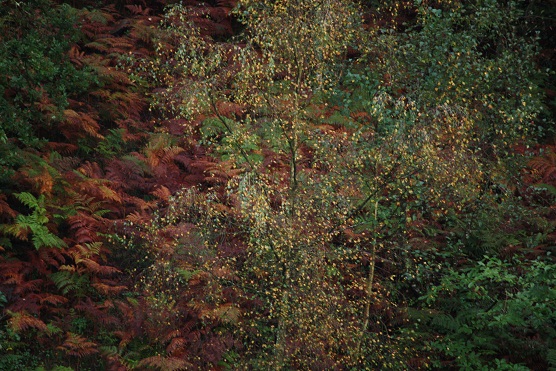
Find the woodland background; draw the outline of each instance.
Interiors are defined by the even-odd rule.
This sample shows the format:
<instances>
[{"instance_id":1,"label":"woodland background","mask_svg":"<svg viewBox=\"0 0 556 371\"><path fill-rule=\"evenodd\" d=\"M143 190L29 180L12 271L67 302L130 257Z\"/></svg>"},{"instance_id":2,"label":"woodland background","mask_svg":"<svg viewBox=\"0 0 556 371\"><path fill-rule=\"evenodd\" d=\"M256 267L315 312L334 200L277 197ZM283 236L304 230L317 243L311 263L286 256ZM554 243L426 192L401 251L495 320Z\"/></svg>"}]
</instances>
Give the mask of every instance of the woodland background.
<instances>
[{"instance_id":1,"label":"woodland background","mask_svg":"<svg viewBox=\"0 0 556 371\"><path fill-rule=\"evenodd\" d=\"M0 10L0 370L232 370L237 369L368 370L556 370L556 137L554 119L556 84L554 76L556 2L550 1L437 0L352 2L343 0L94 1L2 0Z\"/></svg>"}]
</instances>

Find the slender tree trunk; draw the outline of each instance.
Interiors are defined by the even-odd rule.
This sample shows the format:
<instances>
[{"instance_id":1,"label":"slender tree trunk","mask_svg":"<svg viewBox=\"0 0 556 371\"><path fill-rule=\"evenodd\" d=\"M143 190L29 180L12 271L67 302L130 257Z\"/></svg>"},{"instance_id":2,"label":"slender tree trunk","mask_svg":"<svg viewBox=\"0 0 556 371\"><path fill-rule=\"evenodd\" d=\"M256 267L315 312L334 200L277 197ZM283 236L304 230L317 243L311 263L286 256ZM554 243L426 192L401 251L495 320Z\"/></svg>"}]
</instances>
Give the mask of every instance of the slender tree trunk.
<instances>
[{"instance_id":1,"label":"slender tree trunk","mask_svg":"<svg viewBox=\"0 0 556 371\"><path fill-rule=\"evenodd\" d=\"M285 280L286 284L280 300L279 307L277 329L275 347L275 368L277 371L283 369L286 363L287 353L286 346L288 322L290 314L289 306L290 297L290 293L288 289L289 277L289 273L286 269L285 276Z\"/></svg>"},{"instance_id":2,"label":"slender tree trunk","mask_svg":"<svg viewBox=\"0 0 556 371\"><path fill-rule=\"evenodd\" d=\"M362 343L364 338L365 333L368 327L370 320L370 309L372 301L372 296L373 294L372 289L374 278L375 267L376 251L376 235L371 247L371 255L369 265L369 270L366 282L366 300L363 318L363 322L357 346L357 359L361 358ZM377 217L378 201L375 201L375 207L374 214L375 222L377 221Z\"/></svg>"}]
</instances>

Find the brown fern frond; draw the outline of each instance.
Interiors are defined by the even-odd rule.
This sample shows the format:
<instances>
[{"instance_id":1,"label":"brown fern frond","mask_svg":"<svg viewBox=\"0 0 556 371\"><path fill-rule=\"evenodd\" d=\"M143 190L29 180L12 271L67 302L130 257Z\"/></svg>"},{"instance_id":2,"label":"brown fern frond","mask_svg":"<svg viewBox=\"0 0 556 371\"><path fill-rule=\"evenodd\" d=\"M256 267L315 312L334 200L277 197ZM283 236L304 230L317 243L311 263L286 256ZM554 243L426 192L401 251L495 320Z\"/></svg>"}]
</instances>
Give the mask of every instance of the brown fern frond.
<instances>
[{"instance_id":1,"label":"brown fern frond","mask_svg":"<svg viewBox=\"0 0 556 371\"><path fill-rule=\"evenodd\" d=\"M109 51L110 47L107 45L98 41L93 41L84 45L86 46L85 47L94 51L102 53L106 53Z\"/></svg>"},{"instance_id":2,"label":"brown fern frond","mask_svg":"<svg viewBox=\"0 0 556 371\"><path fill-rule=\"evenodd\" d=\"M150 121L143 121L139 120L140 112L130 112L129 117L122 119L115 120L115 121L119 128L124 129L122 135L123 142L136 141L149 137L145 132L152 131L154 122ZM136 132L138 130L141 132Z\"/></svg>"},{"instance_id":3,"label":"brown fern frond","mask_svg":"<svg viewBox=\"0 0 556 371\"><path fill-rule=\"evenodd\" d=\"M0 220L11 218L15 218L17 214L15 210L12 209L7 202L7 196L4 194L0 194Z\"/></svg>"},{"instance_id":4,"label":"brown fern frond","mask_svg":"<svg viewBox=\"0 0 556 371\"><path fill-rule=\"evenodd\" d=\"M149 15L147 14L151 11L150 10L149 8L142 9L144 8L140 5L127 5L124 7L131 11L132 14L137 15Z\"/></svg>"},{"instance_id":5,"label":"brown fern frond","mask_svg":"<svg viewBox=\"0 0 556 371\"><path fill-rule=\"evenodd\" d=\"M93 273L101 275L106 276L112 275L120 272L118 269L113 267L100 265L99 263L91 259L86 258L88 259L83 259L79 260L79 264L81 264L87 268L87 271L89 271Z\"/></svg>"},{"instance_id":6,"label":"brown fern frond","mask_svg":"<svg viewBox=\"0 0 556 371\"><path fill-rule=\"evenodd\" d=\"M224 7L232 9L237 5L237 0L217 0L217 5L220 7Z\"/></svg>"},{"instance_id":7,"label":"brown fern frond","mask_svg":"<svg viewBox=\"0 0 556 371\"><path fill-rule=\"evenodd\" d=\"M74 144L70 143L52 142L48 142L45 146L46 149L52 151L57 152L63 155L69 155L74 153L78 150L78 146ZM53 167L58 168L58 164L54 162Z\"/></svg>"},{"instance_id":8,"label":"brown fern frond","mask_svg":"<svg viewBox=\"0 0 556 371\"><path fill-rule=\"evenodd\" d=\"M549 152L541 156L535 157L529 161L529 166L538 173L541 178L543 182L551 184L556 180L556 152Z\"/></svg>"},{"instance_id":9,"label":"brown fern frond","mask_svg":"<svg viewBox=\"0 0 556 371\"><path fill-rule=\"evenodd\" d=\"M73 45L68 53L70 60L74 65L78 67L82 67L84 64L83 59L85 55L85 53L81 51L79 47L75 45L74 46Z\"/></svg>"},{"instance_id":10,"label":"brown fern frond","mask_svg":"<svg viewBox=\"0 0 556 371\"><path fill-rule=\"evenodd\" d=\"M0 225L0 231L13 236L23 241L28 241L28 237L30 232L31 232L30 228L14 223L16 224L12 224Z\"/></svg>"},{"instance_id":11,"label":"brown fern frond","mask_svg":"<svg viewBox=\"0 0 556 371\"><path fill-rule=\"evenodd\" d=\"M106 171L107 173L106 178L123 190L135 190L143 192L147 192L152 186L152 181L146 178L148 168L145 164L141 164L139 160L134 158L128 158L124 159L112 160L106 167Z\"/></svg>"},{"instance_id":12,"label":"brown fern frond","mask_svg":"<svg viewBox=\"0 0 556 371\"><path fill-rule=\"evenodd\" d=\"M206 172L210 175L204 180L210 183L221 183L226 182L230 179L242 173L243 170L235 167L234 163L230 161L222 162L218 163L214 163L211 165L207 166Z\"/></svg>"},{"instance_id":13,"label":"brown fern frond","mask_svg":"<svg viewBox=\"0 0 556 371\"><path fill-rule=\"evenodd\" d=\"M124 201L126 204L132 210L127 210L130 212L136 211L132 209L134 209L142 211L152 210L153 208L157 207L157 202L156 200L148 202L141 198L127 195L126 197L125 195Z\"/></svg>"},{"instance_id":14,"label":"brown fern frond","mask_svg":"<svg viewBox=\"0 0 556 371\"><path fill-rule=\"evenodd\" d=\"M86 177L93 178L103 178L104 174L100 167L97 163L87 161L77 169L77 172L86 176Z\"/></svg>"},{"instance_id":15,"label":"brown fern frond","mask_svg":"<svg viewBox=\"0 0 556 371\"><path fill-rule=\"evenodd\" d=\"M85 301L81 301L73 306L77 310L85 314L91 320L105 325L118 324L119 322L118 318L110 314L110 306L100 303L96 303L88 296Z\"/></svg>"},{"instance_id":16,"label":"brown fern frond","mask_svg":"<svg viewBox=\"0 0 556 371\"><path fill-rule=\"evenodd\" d=\"M35 279L33 280L23 281L18 284L14 289L13 292L18 295L23 296L28 293L37 292L40 288L44 282L44 280L42 279Z\"/></svg>"},{"instance_id":17,"label":"brown fern frond","mask_svg":"<svg viewBox=\"0 0 556 371\"><path fill-rule=\"evenodd\" d=\"M93 342L89 341L84 337L75 333L67 332L66 334L66 338L63 344L57 347L57 349L62 351L66 354L72 356L79 357L79 358L91 355L98 353L97 344Z\"/></svg>"},{"instance_id":18,"label":"brown fern frond","mask_svg":"<svg viewBox=\"0 0 556 371\"><path fill-rule=\"evenodd\" d=\"M30 315L26 311L17 312L13 312L8 310L7 313L10 317L8 321L8 325L11 330L17 333L24 331L28 329L33 328L37 329L41 331L47 331L47 327L45 323L39 319Z\"/></svg>"},{"instance_id":19,"label":"brown fern frond","mask_svg":"<svg viewBox=\"0 0 556 371\"><path fill-rule=\"evenodd\" d=\"M10 269L10 264L3 263L2 267L5 271L0 273L0 277L4 278L2 283L6 285L14 285L18 286L24 282L24 275L21 273L17 271L12 271L7 269Z\"/></svg>"},{"instance_id":20,"label":"brown fern frond","mask_svg":"<svg viewBox=\"0 0 556 371\"><path fill-rule=\"evenodd\" d=\"M74 265L70 265L64 264L66 265L62 265L59 267L59 271L77 272L75 271L77 271L76 267Z\"/></svg>"},{"instance_id":21,"label":"brown fern frond","mask_svg":"<svg viewBox=\"0 0 556 371\"><path fill-rule=\"evenodd\" d=\"M140 367L154 367L161 370L166 371L175 371L191 369L196 368L192 364L182 359L175 357L163 357L159 355L141 360L138 365Z\"/></svg>"},{"instance_id":22,"label":"brown fern frond","mask_svg":"<svg viewBox=\"0 0 556 371\"><path fill-rule=\"evenodd\" d=\"M47 161L37 160L31 158L27 164L19 169L17 176L23 181L27 183L40 194L51 194L54 183L54 178L59 177L60 175L56 168L52 167Z\"/></svg>"},{"instance_id":23,"label":"brown fern frond","mask_svg":"<svg viewBox=\"0 0 556 371\"><path fill-rule=\"evenodd\" d=\"M129 37L135 40L139 40L147 45L152 45L154 40L156 39L157 29L153 26L160 23L161 19L160 17L151 16L147 17L142 17L144 18L136 21L133 25L129 33ZM147 56L152 54L152 49L139 48L134 50L134 54L139 57L143 56Z\"/></svg>"},{"instance_id":24,"label":"brown fern frond","mask_svg":"<svg viewBox=\"0 0 556 371\"><path fill-rule=\"evenodd\" d=\"M106 38L97 40L97 42L103 42L109 46L108 52L116 54L123 54L132 49L134 46L131 40L126 38L116 37L112 37L110 38ZM125 76L127 81L130 81L127 78L127 74L123 73Z\"/></svg>"},{"instance_id":25,"label":"brown fern frond","mask_svg":"<svg viewBox=\"0 0 556 371\"><path fill-rule=\"evenodd\" d=\"M222 101L217 103L217 110L220 115L225 117L232 118L239 117L243 116L243 115L245 111L245 107L242 105L235 103L227 101Z\"/></svg>"},{"instance_id":26,"label":"brown fern frond","mask_svg":"<svg viewBox=\"0 0 556 371\"><path fill-rule=\"evenodd\" d=\"M162 155L160 159L161 162L165 164L169 164L174 161L175 157L176 157L183 152L184 152L184 148L177 146L172 146L174 147L165 148Z\"/></svg>"},{"instance_id":27,"label":"brown fern frond","mask_svg":"<svg viewBox=\"0 0 556 371\"><path fill-rule=\"evenodd\" d=\"M43 294L40 299L39 301L41 305L45 304L49 304L54 306L58 306L58 305L67 303L68 299L64 297L59 295L49 294Z\"/></svg>"},{"instance_id":28,"label":"brown fern frond","mask_svg":"<svg viewBox=\"0 0 556 371\"><path fill-rule=\"evenodd\" d=\"M135 336L135 334L131 332L127 331L114 331L111 333L120 339L119 345L120 348L124 348L132 341Z\"/></svg>"},{"instance_id":29,"label":"brown fern frond","mask_svg":"<svg viewBox=\"0 0 556 371\"><path fill-rule=\"evenodd\" d=\"M90 38L94 38L102 34L108 34L110 30L110 26L115 20L114 16L110 9L103 9L99 10L97 9L90 11L85 9L81 11L80 17L83 21L81 28L81 30L86 36Z\"/></svg>"},{"instance_id":30,"label":"brown fern frond","mask_svg":"<svg viewBox=\"0 0 556 371\"><path fill-rule=\"evenodd\" d=\"M51 195L54 184L54 179L52 175L47 166L43 166L40 173L33 178L35 182L35 188L40 194Z\"/></svg>"},{"instance_id":31,"label":"brown fern frond","mask_svg":"<svg viewBox=\"0 0 556 371\"><path fill-rule=\"evenodd\" d=\"M99 293L106 296L110 296L117 295L121 293L126 290L127 290L127 286L114 286L103 283L92 283L91 286L96 289Z\"/></svg>"},{"instance_id":32,"label":"brown fern frond","mask_svg":"<svg viewBox=\"0 0 556 371\"><path fill-rule=\"evenodd\" d=\"M175 329L168 331L162 338L163 341L167 343L168 342L175 338L182 337L183 330L181 329Z\"/></svg>"},{"instance_id":33,"label":"brown fern frond","mask_svg":"<svg viewBox=\"0 0 556 371\"><path fill-rule=\"evenodd\" d=\"M168 201L169 197L172 195L169 189L163 185L159 185L159 186L155 188L156 189L149 194L151 194L159 199L159 200L164 201Z\"/></svg>"},{"instance_id":34,"label":"brown fern frond","mask_svg":"<svg viewBox=\"0 0 556 371\"><path fill-rule=\"evenodd\" d=\"M37 109L43 113L47 115L50 114L55 114L56 112L56 107L48 95L44 90L43 88L37 88L37 92L41 94L39 99L40 100L34 103L34 104Z\"/></svg>"},{"instance_id":35,"label":"brown fern frond","mask_svg":"<svg viewBox=\"0 0 556 371\"><path fill-rule=\"evenodd\" d=\"M126 220L131 222L136 225L140 225L146 222L150 219L150 216L146 213L138 211L134 211L126 216L125 218Z\"/></svg>"},{"instance_id":36,"label":"brown fern frond","mask_svg":"<svg viewBox=\"0 0 556 371\"><path fill-rule=\"evenodd\" d=\"M113 116L115 120L133 118L140 119L140 113L146 108L146 101L137 93L126 91L115 91L109 92L104 90L91 93L91 95L95 95L99 97L101 101L108 102L104 106L107 111ZM111 86L114 90L119 89L117 85ZM128 87L120 89L123 90Z\"/></svg>"},{"instance_id":37,"label":"brown fern frond","mask_svg":"<svg viewBox=\"0 0 556 371\"><path fill-rule=\"evenodd\" d=\"M61 173L74 170L76 168L77 168L82 159L74 156L59 156L55 161L51 161L51 166L57 170L57 171ZM49 146L49 149L54 150L61 153L55 149L56 144L55 142L55 146Z\"/></svg>"},{"instance_id":38,"label":"brown fern frond","mask_svg":"<svg viewBox=\"0 0 556 371\"><path fill-rule=\"evenodd\" d=\"M117 192L110 188L104 185L101 184L97 186L103 199L113 201L117 203L122 203L122 199L118 192Z\"/></svg>"},{"instance_id":39,"label":"brown fern frond","mask_svg":"<svg viewBox=\"0 0 556 371\"><path fill-rule=\"evenodd\" d=\"M72 216L68 217L68 222L70 226L70 229L74 232L73 236L78 245L79 246L92 243L98 241L98 236L96 232L99 226L100 226L98 218L94 214L94 209L88 209L86 210L77 212L77 214ZM90 204L86 206L90 206Z\"/></svg>"},{"instance_id":40,"label":"brown fern frond","mask_svg":"<svg viewBox=\"0 0 556 371\"><path fill-rule=\"evenodd\" d=\"M102 55L97 53L87 54L83 59L83 63L90 67L98 73L101 79L103 75L100 73L110 66L110 60ZM73 106L72 108L85 108L83 107L77 107ZM101 92L105 90L100 89Z\"/></svg>"},{"instance_id":41,"label":"brown fern frond","mask_svg":"<svg viewBox=\"0 0 556 371\"><path fill-rule=\"evenodd\" d=\"M184 350L187 349L188 344L187 340L181 337L176 337L171 340L169 345L166 347L166 351L168 355L173 356L178 356L177 352L183 353Z\"/></svg>"},{"instance_id":42,"label":"brown fern frond","mask_svg":"<svg viewBox=\"0 0 556 371\"><path fill-rule=\"evenodd\" d=\"M96 234L95 229L97 228L92 228L88 226L83 226L85 227L81 227L75 231L74 235L75 241L79 244L81 244L95 242L96 238Z\"/></svg>"},{"instance_id":43,"label":"brown fern frond","mask_svg":"<svg viewBox=\"0 0 556 371\"><path fill-rule=\"evenodd\" d=\"M178 146L174 146L167 148L159 148L147 149L147 164L152 168L157 167L160 163L167 164L171 162L175 156L183 152L182 148Z\"/></svg>"},{"instance_id":44,"label":"brown fern frond","mask_svg":"<svg viewBox=\"0 0 556 371\"><path fill-rule=\"evenodd\" d=\"M220 321L224 323L236 324L238 321L241 313L239 308L231 303L226 303L221 305L214 309L212 315Z\"/></svg>"},{"instance_id":45,"label":"brown fern frond","mask_svg":"<svg viewBox=\"0 0 556 371\"><path fill-rule=\"evenodd\" d=\"M66 138L72 140L76 138L82 137L81 133L86 133L92 137L100 139L105 138L99 133L100 127L96 120L87 114L82 112L77 113L79 112L69 109L64 110L65 121L65 125L62 125L62 132Z\"/></svg>"},{"instance_id":46,"label":"brown fern frond","mask_svg":"<svg viewBox=\"0 0 556 371\"><path fill-rule=\"evenodd\" d=\"M65 262L65 258L60 249L42 248L38 250L39 256L39 258L45 263L57 268L63 263Z\"/></svg>"}]
</instances>

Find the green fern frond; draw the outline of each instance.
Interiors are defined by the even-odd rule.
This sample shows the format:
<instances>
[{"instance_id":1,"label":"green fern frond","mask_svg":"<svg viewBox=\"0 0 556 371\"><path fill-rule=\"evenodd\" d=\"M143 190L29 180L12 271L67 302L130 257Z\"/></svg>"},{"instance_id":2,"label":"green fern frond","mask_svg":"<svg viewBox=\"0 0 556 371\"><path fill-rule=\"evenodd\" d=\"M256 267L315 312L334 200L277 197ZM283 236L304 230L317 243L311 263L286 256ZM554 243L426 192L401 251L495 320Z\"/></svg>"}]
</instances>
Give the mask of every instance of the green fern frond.
<instances>
[{"instance_id":1,"label":"green fern frond","mask_svg":"<svg viewBox=\"0 0 556 371\"><path fill-rule=\"evenodd\" d=\"M62 248L66 246L65 242L60 238L52 233L43 225L29 225L33 233L32 240L33 244L37 250L42 247L49 247Z\"/></svg>"},{"instance_id":2,"label":"green fern frond","mask_svg":"<svg viewBox=\"0 0 556 371\"><path fill-rule=\"evenodd\" d=\"M59 271L54 273L49 276L50 278L61 292L65 295L73 291L77 296L82 296L89 285L89 280L88 276L84 275L79 275L78 273L69 271Z\"/></svg>"},{"instance_id":3,"label":"green fern frond","mask_svg":"<svg viewBox=\"0 0 556 371\"><path fill-rule=\"evenodd\" d=\"M38 199L30 193L28 192L23 192L19 193L14 194L20 202L29 207L29 208L36 209L42 208L44 203L44 195L40 195Z\"/></svg>"},{"instance_id":4,"label":"green fern frond","mask_svg":"<svg viewBox=\"0 0 556 371\"><path fill-rule=\"evenodd\" d=\"M445 314L438 314L434 316L432 320L432 324L437 327L444 331L453 331L457 330L460 326L460 325L457 320L453 317L449 315Z\"/></svg>"},{"instance_id":5,"label":"green fern frond","mask_svg":"<svg viewBox=\"0 0 556 371\"><path fill-rule=\"evenodd\" d=\"M550 370L556 370L556 349L549 349L547 353L547 358L546 356L547 361L550 366Z\"/></svg>"}]
</instances>

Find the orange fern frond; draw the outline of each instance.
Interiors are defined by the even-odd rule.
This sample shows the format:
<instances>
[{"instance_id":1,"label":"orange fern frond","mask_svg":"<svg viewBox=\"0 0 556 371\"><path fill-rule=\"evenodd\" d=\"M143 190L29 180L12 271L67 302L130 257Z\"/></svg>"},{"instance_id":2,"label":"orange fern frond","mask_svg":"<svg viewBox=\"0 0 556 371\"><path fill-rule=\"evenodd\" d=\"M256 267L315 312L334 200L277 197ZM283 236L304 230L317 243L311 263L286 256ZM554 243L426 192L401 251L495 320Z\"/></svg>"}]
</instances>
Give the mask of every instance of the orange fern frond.
<instances>
[{"instance_id":1,"label":"orange fern frond","mask_svg":"<svg viewBox=\"0 0 556 371\"><path fill-rule=\"evenodd\" d=\"M82 112L77 112L71 109L66 109L68 110L64 110L65 121L65 125L62 125L62 133L69 139L73 139L82 137L81 133L85 133L95 138L101 139L105 138L99 133L100 126L94 118L87 114Z\"/></svg>"},{"instance_id":2,"label":"orange fern frond","mask_svg":"<svg viewBox=\"0 0 556 371\"><path fill-rule=\"evenodd\" d=\"M94 283L90 285L97 290L100 294L107 296L117 295L121 293L126 290L127 290L127 286L113 286L103 283Z\"/></svg>"},{"instance_id":3,"label":"orange fern frond","mask_svg":"<svg viewBox=\"0 0 556 371\"><path fill-rule=\"evenodd\" d=\"M12 312L8 310L7 313L10 317L8 321L8 325L11 330L17 333L24 331L28 329L33 328L37 329L41 331L47 331L47 327L45 323L39 319L30 315L26 311L16 312Z\"/></svg>"},{"instance_id":4,"label":"orange fern frond","mask_svg":"<svg viewBox=\"0 0 556 371\"><path fill-rule=\"evenodd\" d=\"M211 183L218 183L225 182L234 177L242 173L243 170L235 167L234 163L231 161L224 161L212 164L207 166L206 172L210 175L204 180Z\"/></svg>"},{"instance_id":5,"label":"orange fern frond","mask_svg":"<svg viewBox=\"0 0 556 371\"><path fill-rule=\"evenodd\" d=\"M87 161L77 169L77 172L90 178L101 178L103 177L103 173L100 167L97 163Z\"/></svg>"},{"instance_id":6,"label":"orange fern frond","mask_svg":"<svg viewBox=\"0 0 556 371\"><path fill-rule=\"evenodd\" d=\"M98 190L100 191L100 195L104 198L102 199L113 201L117 203L121 203L123 201L122 200L121 196L117 192L110 188L106 186L101 184L102 185L98 185Z\"/></svg>"},{"instance_id":7,"label":"orange fern frond","mask_svg":"<svg viewBox=\"0 0 556 371\"><path fill-rule=\"evenodd\" d=\"M159 200L164 201L168 201L169 197L172 195L169 189L163 185L159 185L150 194L158 198Z\"/></svg>"},{"instance_id":8,"label":"orange fern frond","mask_svg":"<svg viewBox=\"0 0 556 371\"><path fill-rule=\"evenodd\" d=\"M67 332L66 334L66 338L63 344L57 347L57 349L62 351L68 355L75 356L80 358L98 353L97 344L93 342L89 341L84 337L75 333Z\"/></svg>"},{"instance_id":9,"label":"orange fern frond","mask_svg":"<svg viewBox=\"0 0 556 371\"><path fill-rule=\"evenodd\" d=\"M80 259L78 263L81 264L87 268L87 271L97 274L106 276L118 273L120 273L120 271L116 268L108 266L104 266L95 261L91 259L85 258L87 259Z\"/></svg>"},{"instance_id":10,"label":"orange fern frond","mask_svg":"<svg viewBox=\"0 0 556 371\"><path fill-rule=\"evenodd\" d=\"M543 182L551 184L556 181L556 152L549 152L541 156L535 157L529 161L529 166L538 173L541 178Z\"/></svg>"},{"instance_id":11,"label":"orange fern frond","mask_svg":"<svg viewBox=\"0 0 556 371\"><path fill-rule=\"evenodd\" d=\"M147 213L136 211L134 211L126 216L125 219L128 221L132 222L133 224L140 225L146 222L150 219L150 217Z\"/></svg>"},{"instance_id":12,"label":"orange fern frond","mask_svg":"<svg viewBox=\"0 0 556 371\"><path fill-rule=\"evenodd\" d=\"M68 303L68 299L64 297L59 295L49 294L44 294L40 299L40 304L50 304L56 306L62 304Z\"/></svg>"},{"instance_id":13,"label":"orange fern frond","mask_svg":"<svg viewBox=\"0 0 556 371\"><path fill-rule=\"evenodd\" d=\"M194 369L195 367L190 363L182 359L175 357L163 357L158 355L141 360L138 365L140 367L148 367L146 366L154 367L161 370L168 371L175 371L187 369Z\"/></svg>"}]
</instances>

